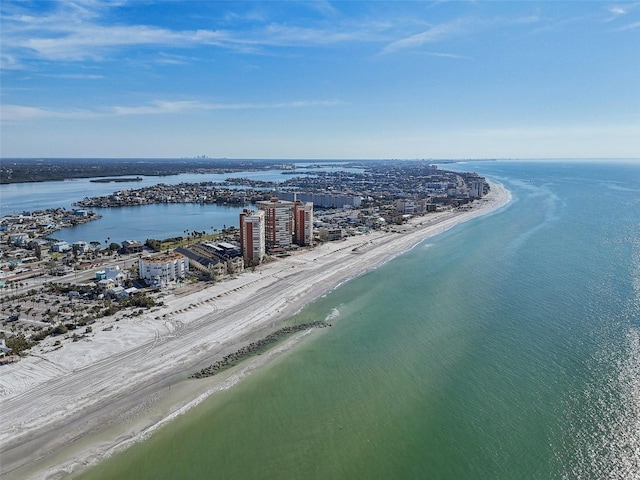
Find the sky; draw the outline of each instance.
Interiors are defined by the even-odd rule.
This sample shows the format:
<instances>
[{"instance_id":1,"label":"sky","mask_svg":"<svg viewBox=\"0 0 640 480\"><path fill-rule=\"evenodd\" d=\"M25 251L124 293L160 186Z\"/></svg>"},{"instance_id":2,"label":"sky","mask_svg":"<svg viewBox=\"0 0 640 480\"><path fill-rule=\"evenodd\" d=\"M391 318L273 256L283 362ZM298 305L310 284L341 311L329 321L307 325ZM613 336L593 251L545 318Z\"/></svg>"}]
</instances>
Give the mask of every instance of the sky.
<instances>
[{"instance_id":1,"label":"sky","mask_svg":"<svg viewBox=\"0 0 640 480\"><path fill-rule=\"evenodd\" d=\"M365 1L275 1L63 0L59 1L4 0L0 1L0 157L176 157L319 159L601 158L640 158L640 2L558 1Z\"/></svg>"}]
</instances>

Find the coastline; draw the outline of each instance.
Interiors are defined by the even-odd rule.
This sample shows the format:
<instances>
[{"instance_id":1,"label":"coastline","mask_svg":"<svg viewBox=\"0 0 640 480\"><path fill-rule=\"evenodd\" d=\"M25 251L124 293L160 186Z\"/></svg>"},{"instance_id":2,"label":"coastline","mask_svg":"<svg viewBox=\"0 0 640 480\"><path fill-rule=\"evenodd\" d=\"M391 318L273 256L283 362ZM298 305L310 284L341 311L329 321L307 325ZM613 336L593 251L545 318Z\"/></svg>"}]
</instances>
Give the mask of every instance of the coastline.
<instances>
[{"instance_id":1,"label":"coastline","mask_svg":"<svg viewBox=\"0 0 640 480\"><path fill-rule=\"evenodd\" d=\"M187 380L188 375L265 333L272 331L312 301L350 279L376 267L432 236L461 223L492 212L508 203L511 195L501 186L491 182L491 192L467 211L444 212L416 218L409 223L395 228L399 233L376 232L333 243L262 266L237 278L191 292L177 291L165 298L165 306L139 318L110 324L114 330L104 331L105 323L94 324L95 335L85 341L66 344L57 351L46 345L39 352L3 369L0 384L3 429L0 433L3 478L58 478L89 466L136 441L141 441L166 422L196 405L215 392L232 387L246 375L292 348L307 332L300 333L266 353L209 379Z\"/></svg>"}]
</instances>

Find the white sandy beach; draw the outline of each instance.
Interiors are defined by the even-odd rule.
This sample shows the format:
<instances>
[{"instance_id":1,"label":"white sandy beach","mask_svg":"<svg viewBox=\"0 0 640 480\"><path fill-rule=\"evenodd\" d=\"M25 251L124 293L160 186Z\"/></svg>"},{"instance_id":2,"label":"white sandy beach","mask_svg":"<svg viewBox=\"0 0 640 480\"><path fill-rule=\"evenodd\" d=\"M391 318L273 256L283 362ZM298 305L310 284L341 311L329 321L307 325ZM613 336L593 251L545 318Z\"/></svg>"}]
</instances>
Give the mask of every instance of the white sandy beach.
<instances>
[{"instance_id":1,"label":"white sandy beach","mask_svg":"<svg viewBox=\"0 0 640 480\"><path fill-rule=\"evenodd\" d=\"M115 451L146 437L160 425L221 389L228 388L254 369L267 362L305 335L296 335L268 354L255 357L224 373L207 379L189 380L187 376L251 341L265 336L310 302L343 282L377 266L420 242L460 223L496 210L509 202L511 194L500 185L492 183L490 193L470 209L426 215L396 229L399 233L374 232L339 242L327 243L305 252L261 266L253 272L247 271L237 278L201 288L186 287L168 294L164 299L165 305L133 319L101 320L93 325L93 332L80 341L62 340L62 348L55 348L50 338L18 362L0 367L1 430L0 435L0 472L3 478L60 478L94 463Z\"/></svg>"}]
</instances>

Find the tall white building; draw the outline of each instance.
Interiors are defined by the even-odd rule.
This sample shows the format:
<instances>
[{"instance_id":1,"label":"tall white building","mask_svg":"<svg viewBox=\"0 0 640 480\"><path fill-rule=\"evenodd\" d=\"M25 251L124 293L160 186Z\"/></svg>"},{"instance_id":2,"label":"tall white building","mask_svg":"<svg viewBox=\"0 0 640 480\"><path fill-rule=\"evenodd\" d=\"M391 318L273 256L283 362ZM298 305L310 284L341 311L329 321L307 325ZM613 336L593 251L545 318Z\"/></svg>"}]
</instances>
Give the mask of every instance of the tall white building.
<instances>
[{"instance_id":1,"label":"tall white building","mask_svg":"<svg viewBox=\"0 0 640 480\"><path fill-rule=\"evenodd\" d=\"M313 237L313 203L297 201L293 202L280 200L276 197L268 201L262 201L256 202L257 207L265 213L265 233L266 247L269 248L281 247L286 248L291 246L294 242L299 245L311 245Z\"/></svg>"},{"instance_id":2,"label":"tall white building","mask_svg":"<svg viewBox=\"0 0 640 480\"><path fill-rule=\"evenodd\" d=\"M273 198L268 201L262 201L256 202L257 207L265 213L265 235L266 245L268 248L281 247L286 248L291 246L293 236L294 202L282 201L277 198Z\"/></svg>"},{"instance_id":3,"label":"tall white building","mask_svg":"<svg viewBox=\"0 0 640 480\"><path fill-rule=\"evenodd\" d=\"M469 196L473 198L482 198L484 191L484 179L476 179L478 180L473 180L469 182Z\"/></svg>"},{"instance_id":4,"label":"tall white building","mask_svg":"<svg viewBox=\"0 0 640 480\"><path fill-rule=\"evenodd\" d=\"M394 205L398 213L408 215L414 215L416 212L416 206L413 200L407 199L399 199L394 201Z\"/></svg>"},{"instance_id":5,"label":"tall white building","mask_svg":"<svg viewBox=\"0 0 640 480\"><path fill-rule=\"evenodd\" d=\"M246 209L240 215L240 240L243 256L247 265L260 263L266 255L265 233L265 212L261 210L253 211Z\"/></svg>"},{"instance_id":6,"label":"tall white building","mask_svg":"<svg viewBox=\"0 0 640 480\"><path fill-rule=\"evenodd\" d=\"M173 253L162 257L142 258L139 261L139 275L141 279L145 280L148 284L156 286L161 286L169 282L176 281L187 277L189 273L189 261L187 257L179 253Z\"/></svg>"}]
</instances>

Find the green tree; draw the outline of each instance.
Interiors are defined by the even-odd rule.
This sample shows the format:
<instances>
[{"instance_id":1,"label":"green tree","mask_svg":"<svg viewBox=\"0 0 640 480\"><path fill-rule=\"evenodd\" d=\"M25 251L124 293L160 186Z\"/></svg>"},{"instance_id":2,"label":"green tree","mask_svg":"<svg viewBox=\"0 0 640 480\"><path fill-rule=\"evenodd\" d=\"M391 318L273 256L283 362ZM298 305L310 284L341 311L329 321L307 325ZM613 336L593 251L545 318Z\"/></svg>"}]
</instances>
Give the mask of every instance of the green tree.
<instances>
[{"instance_id":1,"label":"green tree","mask_svg":"<svg viewBox=\"0 0 640 480\"><path fill-rule=\"evenodd\" d=\"M60 324L53 328L52 333L54 335L64 334L68 332L68 328L64 325Z\"/></svg>"},{"instance_id":2,"label":"green tree","mask_svg":"<svg viewBox=\"0 0 640 480\"><path fill-rule=\"evenodd\" d=\"M5 342L7 346L12 349L12 353L19 354L24 351L32 347L35 343L27 339L26 338L23 333L17 333L19 334L8 337Z\"/></svg>"},{"instance_id":3,"label":"green tree","mask_svg":"<svg viewBox=\"0 0 640 480\"><path fill-rule=\"evenodd\" d=\"M162 250L162 244L159 240L153 239L147 239L145 243L147 246L157 252Z\"/></svg>"}]
</instances>

